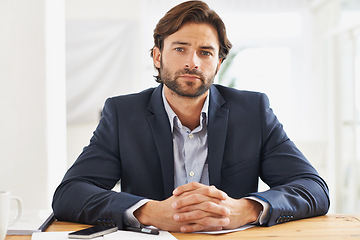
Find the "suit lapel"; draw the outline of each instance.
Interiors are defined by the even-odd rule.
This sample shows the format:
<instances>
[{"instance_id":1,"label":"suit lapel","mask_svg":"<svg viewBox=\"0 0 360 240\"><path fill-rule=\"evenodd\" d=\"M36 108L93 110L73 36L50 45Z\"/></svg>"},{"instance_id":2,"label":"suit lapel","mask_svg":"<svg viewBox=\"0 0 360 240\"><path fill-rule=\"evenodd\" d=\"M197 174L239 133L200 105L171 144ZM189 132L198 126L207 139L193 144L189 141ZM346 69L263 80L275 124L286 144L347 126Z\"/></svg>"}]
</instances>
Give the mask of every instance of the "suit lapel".
<instances>
[{"instance_id":1,"label":"suit lapel","mask_svg":"<svg viewBox=\"0 0 360 240\"><path fill-rule=\"evenodd\" d=\"M164 108L162 97L162 85L161 85L155 89L150 99L148 110L154 114L148 117L148 121L151 129L159 156L161 164L161 170L163 179L164 189L164 197L167 198L171 196L174 188L174 167L173 146L173 142L172 135L169 122L168 117Z\"/></svg>"},{"instance_id":2,"label":"suit lapel","mask_svg":"<svg viewBox=\"0 0 360 240\"><path fill-rule=\"evenodd\" d=\"M217 188L221 188L221 169L223 158L226 138L227 130L228 118L229 110L221 107L225 102L223 98L215 86L212 86L210 92L209 112L208 133L208 161L209 177L209 181L211 185L215 185Z\"/></svg>"}]
</instances>

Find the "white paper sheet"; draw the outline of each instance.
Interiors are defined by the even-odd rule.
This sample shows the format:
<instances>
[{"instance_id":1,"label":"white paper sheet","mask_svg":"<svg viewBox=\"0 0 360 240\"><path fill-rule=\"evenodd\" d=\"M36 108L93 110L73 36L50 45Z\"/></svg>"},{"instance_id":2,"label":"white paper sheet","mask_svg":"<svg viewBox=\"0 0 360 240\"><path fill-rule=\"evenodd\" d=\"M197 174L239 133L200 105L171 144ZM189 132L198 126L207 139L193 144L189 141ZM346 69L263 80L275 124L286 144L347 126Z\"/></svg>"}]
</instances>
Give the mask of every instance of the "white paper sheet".
<instances>
[{"instance_id":1,"label":"white paper sheet","mask_svg":"<svg viewBox=\"0 0 360 240\"><path fill-rule=\"evenodd\" d=\"M134 240L134 239L138 240L176 240L176 238L168 232L166 231L158 231L161 233L158 235L154 235L134 232L128 231L120 231L119 229L119 231L109 234L95 238L92 239L97 240L120 240L118 239L125 240L129 239ZM32 236L31 240L69 240L68 237L68 233L70 232L35 232Z\"/></svg>"},{"instance_id":2,"label":"white paper sheet","mask_svg":"<svg viewBox=\"0 0 360 240\"><path fill-rule=\"evenodd\" d=\"M69 240L68 237L68 233L70 232L34 232L32 235L32 236L31 240ZM93 238L95 240L103 240L103 239L102 235L101 237Z\"/></svg>"},{"instance_id":3,"label":"white paper sheet","mask_svg":"<svg viewBox=\"0 0 360 240\"><path fill-rule=\"evenodd\" d=\"M34 232L36 232L40 231L39 228L42 224L49 216L51 212L50 210L33 210L27 209L23 211L21 216L20 219L13 224L8 227L7 235L30 235Z\"/></svg>"},{"instance_id":4,"label":"white paper sheet","mask_svg":"<svg viewBox=\"0 0 360 240\"><path fill-rule=\"evenodd\" d=\"M104 240L119 240L119 239L123 240L130 239L135 240L133 239L140 240L166 240L176 240L176 238L168 232L166 231L159 231L160 234L158 235L147 234L129 231L123 231L119 230L119 231L109 234L108 234L104 236Z\"/></svg>"},{"instance_id":5,"label":"white paper sheet","mask_svg":"<svg viewBox=\"0 0 360 240\"><path fill-rule=\"evenodd\" d=\"M120 240L118 239L125 240L130 239L143 240L141 239L148 240L176 240L176 238L167 231L158 231L161 233L158 235L154 235L134 232L128 231L123 231L119 230L119 231L92 239L97 240ZM68 240L68 232L33 232L31 240ZM221 234L239 231L245 230L254 226L255 225L244 225L242 227L230 230L213 231L203 232L195 232L202 234Z\"/></svg>"},{"instance_id":6,"label":"white paper sheet","mask_svg":"<svg viewBox=\"0 0 360 240\"><path fill-rule=\"evenodd\" d=\"M221 234L234 232L239 231L245 230L255 226L256 225L245 225L238 228L229 230L212 231L208 231L198 232L195 233L206 234Z\"/></svg>"}]
</instances>

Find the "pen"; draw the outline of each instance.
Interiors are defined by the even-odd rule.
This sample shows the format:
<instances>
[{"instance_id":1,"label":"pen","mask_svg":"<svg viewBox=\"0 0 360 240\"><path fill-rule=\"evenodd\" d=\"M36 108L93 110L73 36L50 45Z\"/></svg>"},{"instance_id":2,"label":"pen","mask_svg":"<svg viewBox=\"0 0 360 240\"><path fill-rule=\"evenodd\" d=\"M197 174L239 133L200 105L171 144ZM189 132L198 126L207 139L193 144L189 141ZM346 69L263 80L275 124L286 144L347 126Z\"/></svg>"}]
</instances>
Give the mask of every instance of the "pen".
<instances>
[{"instance_id":1,"label":"pen","mask_svg":"<svg viewBox=\"0 0 360 240\"><path fill-rule=\"evenodd\" d=\"M144 233L148 234L159 235L159 231L156 229L143 228L131 227L126 227L125 230L137 232Z\"/></svg>"},{"instance_id":2,"label":"pen","mask_svg":"<svg viewBox=\"0 0 360 240\"><path fill-rule=\"evenodd\" d=\"M55 220L55 218L54 213L51 213L50 215L39 228L38 230L41 230L39 231L44 232Z\"/></svg>"}]
</instances>

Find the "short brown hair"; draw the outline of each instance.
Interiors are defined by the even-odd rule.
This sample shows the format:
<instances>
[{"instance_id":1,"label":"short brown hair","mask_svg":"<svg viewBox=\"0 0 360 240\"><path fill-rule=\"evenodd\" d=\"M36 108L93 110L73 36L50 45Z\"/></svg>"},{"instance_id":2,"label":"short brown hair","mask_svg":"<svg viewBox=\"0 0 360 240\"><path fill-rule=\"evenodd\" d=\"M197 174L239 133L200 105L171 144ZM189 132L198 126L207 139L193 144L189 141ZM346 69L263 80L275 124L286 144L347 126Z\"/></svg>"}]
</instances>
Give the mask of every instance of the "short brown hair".
<instances>
[{"instance_id":1,"label":"short brown hair","mask_svg":"<svg viewBox=\"0 0 360 240\"><path fill-rule=\"evenodd\" d=\"M156 26L154 30L154 46L151 50L151 57L153 57L153 51L154 47L159 48L161 52L163 48L164 39L168 36L174 33L180 29L185 23L193 22L194 23L207 23L214 27L217 30L219 42L219 58L224 60L228 54L232 46L231 42L229 41L227 37L225 25L222 20L214 10L210 9L208 5L201 1L188 1L180 4L174 7L167 12L164 17L160 19ZM160 76L155 76L157 82L161 82ZM158 67L157 69L160 75Z\"/></svg>"}]
</instances>

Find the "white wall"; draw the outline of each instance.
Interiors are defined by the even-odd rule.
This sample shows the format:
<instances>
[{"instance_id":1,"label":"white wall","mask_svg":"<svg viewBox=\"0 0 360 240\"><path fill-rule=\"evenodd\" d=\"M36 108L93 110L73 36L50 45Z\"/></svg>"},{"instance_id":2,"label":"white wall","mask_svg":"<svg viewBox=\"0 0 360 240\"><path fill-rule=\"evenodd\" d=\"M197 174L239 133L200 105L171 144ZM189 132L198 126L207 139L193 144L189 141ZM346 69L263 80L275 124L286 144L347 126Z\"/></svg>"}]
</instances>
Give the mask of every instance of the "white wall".
<instances>
[{"instance_id":1,"label":"white wall","mask_svg":"<svg viewBox=\"0 0 360 240\"><path fill-rule=\"evenodd\" d=\"M47 66L46 61L47 57L46 46L46 2L42 0L6 0L0 2L0 109L1 113L0 132L0 189L10 190L15 195L19 196L23 201L24 208L39 209L50 209L50 201L49 178L54 179L49 174L48 169L52 167L52 161L48 157L48 149L49 143L47 138L49 122L47 107ZM64 150L64 142L57 147ZM60 103L65 100L59 99Z\"/></svg>"},{"instance_id":2,"label":"white wall","mask_svg":"<svg viewBox=\"0 0 360 240\"><path fill-rule=\"evenodd\" d=\"M123 61L130 61L130 59L135 59L135 62L125 63L129 65L128 69L119 76L113 76L116 82L109 88L105 94L97 99L95 103L93 100L91 108L95 110L90 117L87 117L85 121L80 122L72 118L68 118L67 127L67 151L68 167L73 163L81 152L84 146L88 144L93 131L94 131L99 119L99 112L102 108L106 98L111 96L130 93L139 91L151 86L155 83L152 77L152 66L148 51L151 47L152 33L147 36L150 41L150 45L143 44L141 20L143 16L142 12L144 8L143 0L123 1L125 0L106 0L102 1L94 0L66 0L66 23L69 28L71 24L78 23L93 23L106 21L131 23L133 32L127 36L124 33L124 38L135 35L132 40L132 45L121 46L124 48L131 48L131 57L129 54L129 59ZM143 64L144 59L151 66L150 74L144 74L146 68ZM78 89L69 88L69 84L67 90L68 97L75 95L72 93ZM68 42L72 36L67 36ZM100 77L99 81L106 82ZM100 37L106 38L105 35ZM123 67L120 64L119 68Z\"/></svg>"}]
</instances>

